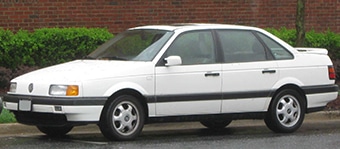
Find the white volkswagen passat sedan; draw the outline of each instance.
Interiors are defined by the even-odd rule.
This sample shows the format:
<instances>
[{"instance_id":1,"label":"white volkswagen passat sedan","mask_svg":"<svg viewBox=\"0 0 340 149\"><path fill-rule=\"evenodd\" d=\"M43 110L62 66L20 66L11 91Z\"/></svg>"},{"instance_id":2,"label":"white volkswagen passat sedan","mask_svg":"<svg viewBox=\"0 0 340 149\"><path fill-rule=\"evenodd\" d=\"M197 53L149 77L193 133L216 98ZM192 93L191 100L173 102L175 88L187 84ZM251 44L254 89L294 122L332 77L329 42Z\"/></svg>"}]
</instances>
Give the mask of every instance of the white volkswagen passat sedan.
<instances>
[{"instance_id":1,"label":"white volkswagen passat sedan","mask_svg":"<svg viewBox=\"0 0 340 149\"><path fill-rule=\"evenodd\" d=\"M144 124L158 122L183 121L199 121L205 126L212 129L225 128L233 119L259 118L264 119L267 126L275 132L291 133L299 128L303 122L305 113L322 110L330 100L337 98L338 88L335 84L335 73L326 49L304 48L294 48L271 34L259 28L233 25L207 24L176 24L174 25L160 25L131 28L105 43L89 55L87 59L77 60L45 68L22 75L12 80L9 93L4 97L4 107L14 113L18 122L30 125L36 125L40 131L50 136L58 136L67 134L74 126L92 123L98 124L103 135L111 140L130 140L136 138L142 130Z\"/></svg>"}]
</instances>

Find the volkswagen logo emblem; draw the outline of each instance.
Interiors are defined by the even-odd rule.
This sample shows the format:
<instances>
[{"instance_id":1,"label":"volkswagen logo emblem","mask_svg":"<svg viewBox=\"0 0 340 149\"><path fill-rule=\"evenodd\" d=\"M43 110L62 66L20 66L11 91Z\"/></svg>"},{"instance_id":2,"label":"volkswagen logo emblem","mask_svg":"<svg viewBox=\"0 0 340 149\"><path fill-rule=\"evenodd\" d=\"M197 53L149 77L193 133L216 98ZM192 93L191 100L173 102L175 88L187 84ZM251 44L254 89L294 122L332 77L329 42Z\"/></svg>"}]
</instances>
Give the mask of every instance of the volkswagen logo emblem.
<instances>
[{"instance_id":1,"label":"volkswagen logo emblem","mask_svg":"<svg viewBox=\"0 0 340 149\"><path fill-rule=\"evenodd\" d=\"M30 83L28 87L28 91L31 93L33 90L33 83Z\"/></svg>"}]
</instances>

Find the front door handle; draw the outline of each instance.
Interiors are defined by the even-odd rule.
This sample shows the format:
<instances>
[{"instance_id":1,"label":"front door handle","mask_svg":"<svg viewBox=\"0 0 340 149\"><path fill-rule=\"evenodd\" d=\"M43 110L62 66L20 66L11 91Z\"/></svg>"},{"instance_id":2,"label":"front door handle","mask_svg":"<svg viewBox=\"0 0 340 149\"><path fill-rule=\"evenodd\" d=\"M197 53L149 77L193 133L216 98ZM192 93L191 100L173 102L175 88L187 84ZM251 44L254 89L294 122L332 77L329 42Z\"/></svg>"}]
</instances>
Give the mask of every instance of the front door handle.
<instances>
[{"instance_id":1,"label":"front door handle","mask_svg":"<svg viewBox=\"0 0 340 149\"><path fill-rule=\"evenodd\" d=\"M206 74L205 72L205 77L207 77L211 76L216 77L220 75L220 73L216 73L208 72Z\"/></svg>"},{"instance_id":2,"label":"front door handle","mask_svg":"<svg viewBox=\"0 0 340 149\"><path fill-rule=\"evenodd\" d=\"M262 74L268 73L273 74L271 73L276 73L276 70L264 69L266 70L262 70Z\"/></svg>"}]
</instances>

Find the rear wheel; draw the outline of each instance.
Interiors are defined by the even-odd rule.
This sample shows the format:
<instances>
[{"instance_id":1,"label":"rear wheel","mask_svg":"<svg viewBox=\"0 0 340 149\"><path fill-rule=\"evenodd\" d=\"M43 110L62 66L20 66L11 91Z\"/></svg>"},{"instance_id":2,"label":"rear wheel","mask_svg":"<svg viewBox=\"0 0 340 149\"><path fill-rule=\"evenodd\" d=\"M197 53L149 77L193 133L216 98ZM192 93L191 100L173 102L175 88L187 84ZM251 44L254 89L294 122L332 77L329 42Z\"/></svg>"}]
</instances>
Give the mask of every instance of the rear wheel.
<instances>
[{"instance_id":1,"label":"rear wheel","mask_svg":"<svg viewBox=\"0 0 340 149\"><path fill-rule=\"evenodd\" d=\"M47 135L51 137L58 137L66 135L66 134L72 130L73 126L60 126L62 127L56 126L37 126L37 127L41 132L46 134Z\"/></svg>"},{"instance_id":2,"label":"rear wheel","mask_svg":"<svg viewBox=\"0 0 340 149\"><path fill-rule=\"evenodd\" d=\"M103 111L99 125L101 131L104 136L110 140L130 140L135 139L139 135L142 130L144 123L145 115L141 103L134 96L128 95L121 95L114 99Z\"/></svg>"},{"instance_id":3,"label":"rear wheel","mask_svg":"<svg viewBox=\"0 0 340 149\"><path fill-rule=\"evenodd\" d=\"M290 89L286 89L279 92L274 98L269 108L267 115L265 119L265 122L268 128L275 132L282 133L288 133L296 131L301 125L304 119L305 111L306 104L304 99L299 93L294 90Z\"/></svg>"},{"instance_id":4,"label":"rear wheel","mask_svg":"<svg viewBox=\"0 0 340 149\"><path fill-rule=\"evenodd\" d=\"M201 124L210 129L220 129L224 128L230 124L233 121L228 119L224 120L225 119L221 120L211 119L213 120L208 120L200 121Z\"/></svg>"}]
</instances>

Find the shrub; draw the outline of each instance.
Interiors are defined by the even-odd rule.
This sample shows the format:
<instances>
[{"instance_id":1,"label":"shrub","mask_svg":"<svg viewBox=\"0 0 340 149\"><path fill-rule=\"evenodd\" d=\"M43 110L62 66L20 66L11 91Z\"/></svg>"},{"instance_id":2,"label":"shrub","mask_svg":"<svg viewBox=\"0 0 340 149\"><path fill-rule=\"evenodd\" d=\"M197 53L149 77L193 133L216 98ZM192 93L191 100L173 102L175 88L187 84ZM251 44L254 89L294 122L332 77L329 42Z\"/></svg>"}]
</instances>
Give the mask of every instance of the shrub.
<instances>
[{"instance_id":1,"label":"shrub","mask_svg":"<svg viewBox=\"0 0 340 149\"><path fill-rule=\"evenodd\" d=\"M287 29L283 27L283 28L276 30L278 29L275 29L271 28L265 29L269 32L281 39L289 44L293 46L295 46L296 36L296 30L288 29Z\"/></svg>"},{"instance_id":2,"label":"shrub","mask_svg":"<svg viewBox=\"0 0 340 149\"><path fill-rule=\"evenodd\" d=\"M94 28L46 28L38 29L31 33L25 30L21 30L14 34L12 31L6 30L0 28L0 88L5 91L8 84L11 79L17 76L39 68L64 62L82 58L84 57L94 50L100 45L114 36L106 30L108 29Z\"/></svg>"},{"instance_id":3,"label":"shrub","mask_svg":"<svg viewBox=\"0 0 340 149\"><path fill-rule=\"evenodd\" d=\"M27 31L21 30L15 34L8 30L0 29L0 65L7 68L14 69L21 65L32 66L36 66L43 67L77 59L84 57L92 51L98 46L114 36L106 30L108 29L94 28L41 28L43 29L38 29L31 33Z\"/></svg>"},{"instance_id":4,"label":"shrub","mask_svg":"<svg viewBox=\"0 0 340 149\"><path fill-rule=\"evenodd\" d=\"M7 88L9 84L9 82L12 77L11 75L12 73L11 69L6 68L4 67L0 67L0 96L2 92L7 90Z\"/></svg>"},{"instance_id":5,"label":"shrub","mask_svg":"<svg viewBox=\"0 0 340 149\"><path fill-rule=\"evenodd\" d=\"M27 65L31 66L35 65L34 59L32 57L33 51L38 47L34 46L36 45L36 41L35 40L29 32L24 30L19 30L13 37L13 41L11 45L12 49L10 55L10 56L14 57L11 64L16 66L16 67L12 66L11 68L16 68L21 65Z\"/></svg>"},{"instance_id":6,"label":"shrub","mask_svg":"<svg viewBox=\"0 0 340 149\"><path fill-rule=\"evenodd\" d=\"M109 33L106 29L92 28L93 29L81 28L62 28L64 29L56 28L42 28L44 29L39 29L34 32L32 36L36 41L38 43L37 47L33 53L35 53L33 56L37 65L43 67L60 63L73 60L82 58L87 55L92 51L99 45L103 43L107 40L113 37L113 35Z\"/></svg>"},{"instance_id":7,"label":"shrub","mask_svg":"<svg viewBox=\"0 0 340 149\"><path fill-rule=\"evenodd\" d=\"M0 27L0 66L3 66L8 68L11 67L12 59L10 55L10 54L13 50L12 46L13 42L14 35L11 31L2 29Z\"/></svg>"},{"instance_id":8,"label":"shrub","mask_svg":"<svg viewBox=\"0 0 340 149\"><path fill-rule=\"evenodd\" d=\"M306 36L305 47L326 48L329 52L329 56L333 59L340 59L340 34L337 34L328 30L328 31L322 33L318 33L313 30L311 31L306 32ZM290 29L282 28L278 30L270 28L267 29L267 31L278 37L294 47L295 45L296 36L296 32L294 29Z\"/></svg>"},{"instance_id":9,"label":"shrub","mask_svg":"<svg viewBox=\"0 0 340 149\"><path fill-rule=\"evenodd\" d=\"M31 37L29 33L27 31L21 30L14 34L11 31L7 30L0 29L0 54L1 52L0 61L0 66L2 66L13 69L20 65L24 64L27 65L34 65L34 61L31 56L34 47L33 45L35 41Z\"/></svg>"},{"instance_id":10,"label":"shrub","mask_svg":"<svg viewBox=\"0 0 340 149\"><path fill-rule=\"evenodd\" d=\"M311 47L325 48L328 49L330 57L333 59L340 59L340 34L336 34L328 30L324 33L316 33L315 31L311 31L306 34L306 46Z\"/></svg>"}]
</instances>

